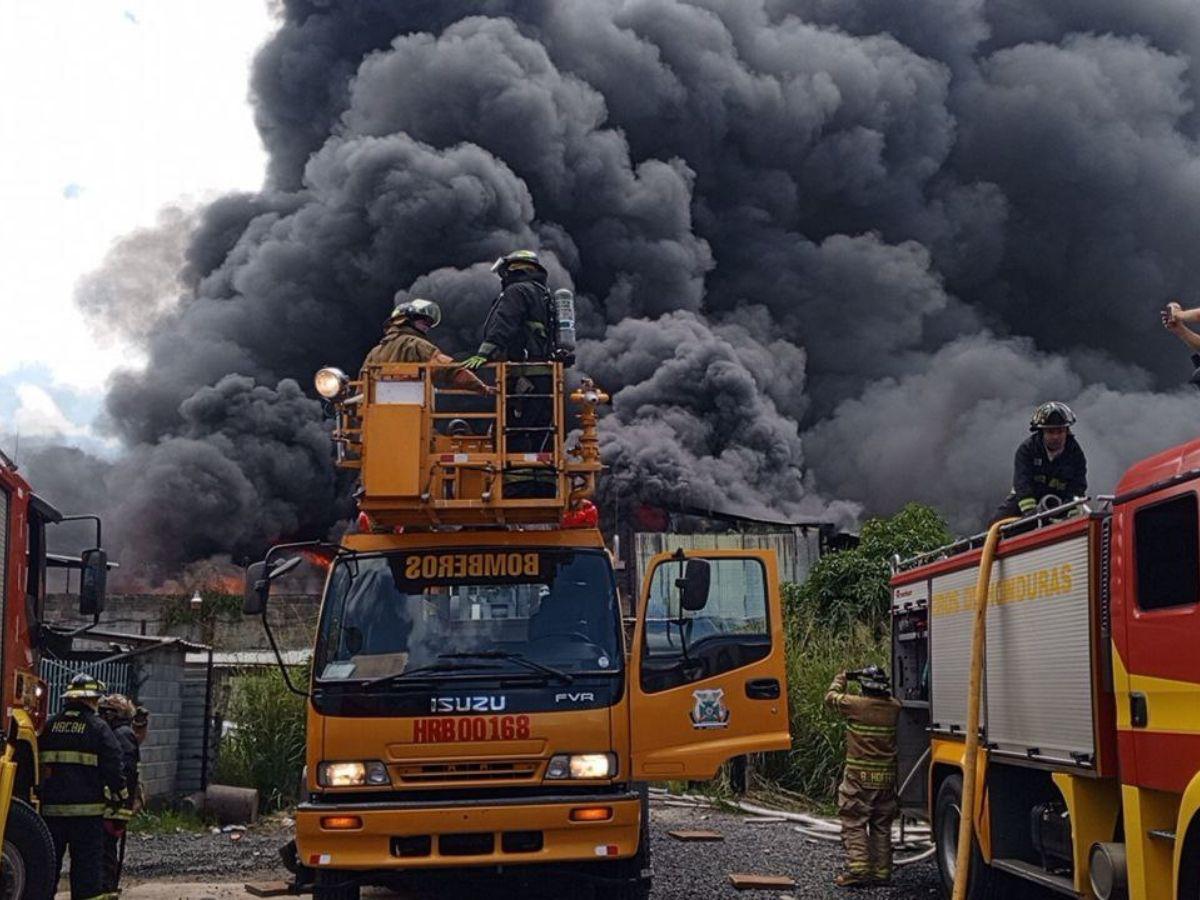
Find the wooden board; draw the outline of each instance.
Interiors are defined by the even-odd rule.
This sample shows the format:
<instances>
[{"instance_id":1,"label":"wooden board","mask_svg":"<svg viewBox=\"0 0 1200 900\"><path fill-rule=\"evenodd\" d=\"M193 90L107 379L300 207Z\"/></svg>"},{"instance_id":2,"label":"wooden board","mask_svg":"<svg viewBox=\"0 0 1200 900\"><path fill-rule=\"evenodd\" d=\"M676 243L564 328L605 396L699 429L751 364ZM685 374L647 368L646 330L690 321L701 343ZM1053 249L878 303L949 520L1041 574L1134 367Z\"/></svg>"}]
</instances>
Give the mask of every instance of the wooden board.
<instances>
[{"instance_id":1,"label":"wooden board","mask_svg":"<svg viewBox=\"0 0 1200 900\"><path fill-rule=\"evenodd\" d=\"M252 883L244 883L244 890L251 895L257 897L269 897L292 896L310 893L312 889L306 888L293 888L291 883L280 881L274 882Z\"/></svg>"},{"instance_id":2,"label":"wooden board","mask_svg":"<svg viewBox=\"0 0 1200 900\"><path fill-rule=\"evenodd\" d=\"M730 873L728 877L731 884L736 890L775 890L791 888L795 886L795 880L786 876L748 874L745 873Z\"/></svg>"},{"instance_id":3,"label":"wooden board","mask_svg":"<svg viewBox=\"0 0 1200 900\"><path fill-rule=\"evenodd\" d=\"M718 841L723 841L725 837L720 833L715 831L700 829L681 829L667 832L669 836L677 840L687 842Z\"/></svg>"}]
</instances>

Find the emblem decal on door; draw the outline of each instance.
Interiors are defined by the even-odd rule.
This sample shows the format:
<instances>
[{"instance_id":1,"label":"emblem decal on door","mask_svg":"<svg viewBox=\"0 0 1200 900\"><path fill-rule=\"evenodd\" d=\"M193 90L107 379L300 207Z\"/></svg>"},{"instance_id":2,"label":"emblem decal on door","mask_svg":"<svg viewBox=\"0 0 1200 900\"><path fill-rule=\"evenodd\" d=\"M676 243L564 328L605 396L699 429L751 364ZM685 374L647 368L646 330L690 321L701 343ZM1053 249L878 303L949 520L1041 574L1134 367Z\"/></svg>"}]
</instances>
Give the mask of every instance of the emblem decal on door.
<instances>
[{"instance_id":1,"label":"emblem decal on door","mask_svg":"<svg viewBox=\"0 0 1200 900\"><path fill-rule=\"evenodd\" d=\"M694 729L723 728L727 726L730 718L730 712L724 702L724 690L718 688L693 691L694 704L690 716Z\"/></svg>"}]
</instances>

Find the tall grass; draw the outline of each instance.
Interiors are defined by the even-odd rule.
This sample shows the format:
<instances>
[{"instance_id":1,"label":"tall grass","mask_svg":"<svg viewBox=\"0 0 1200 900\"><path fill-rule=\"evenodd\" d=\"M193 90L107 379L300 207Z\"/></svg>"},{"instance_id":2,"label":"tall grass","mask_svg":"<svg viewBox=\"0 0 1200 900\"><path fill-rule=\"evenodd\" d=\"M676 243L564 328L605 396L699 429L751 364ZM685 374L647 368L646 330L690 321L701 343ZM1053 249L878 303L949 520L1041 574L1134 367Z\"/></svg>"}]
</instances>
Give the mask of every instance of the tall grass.
<instances>
[{"instance_id":1,"label":"tall grass","mask_svg":"<svg viewBox=\"0 0 1200 900\"><path fill-rule=\"evenodd\" d=\"M890 518L870 520L864 524L859 547L822 556L802 585L785 585L784 593L792 748L788 753L768 756L755 768L760 777L819 802L833 799L844 762L844 721L824 705L824 695L837 672L876 664L890 670L889 557L898 553L903 557L944 544L951 538L941 517L931 508L912 503Z\"/></svg>"},{"instance_id":2,"label":"tall grass","mask_svg":"<svg viewBox=\"0 0 1200 900\"><path fill-rule=\"evenodd\" d=\"M785 754L771 754L755 767L758 776L818 802L830 800L835 794L844 761L844 721L824 705L824 695L837 672L871 664L888 665L890 653L887 634L881 634L873 623L830 624L813 605L804 600L797 585L786 585L784 596L787 620L787 657L792 749Z\"/></svg>"},{"instance_id":3,"label":"tall grass","mask_svg":"<svg viewBox=\"0 0 1200 900\"><path fill-rule=\"evenodd\" d=\"M273 668L240 676L234 680L226 717L234 727L223 739L216 769L217 778L221 783L258 788L260 795L260 808L263 812L282 808L296 801L305 748L305 699L289 692L279 671ZM299 673L299 684L307 683L307 673Z\"/></svg>"}]
</instances>

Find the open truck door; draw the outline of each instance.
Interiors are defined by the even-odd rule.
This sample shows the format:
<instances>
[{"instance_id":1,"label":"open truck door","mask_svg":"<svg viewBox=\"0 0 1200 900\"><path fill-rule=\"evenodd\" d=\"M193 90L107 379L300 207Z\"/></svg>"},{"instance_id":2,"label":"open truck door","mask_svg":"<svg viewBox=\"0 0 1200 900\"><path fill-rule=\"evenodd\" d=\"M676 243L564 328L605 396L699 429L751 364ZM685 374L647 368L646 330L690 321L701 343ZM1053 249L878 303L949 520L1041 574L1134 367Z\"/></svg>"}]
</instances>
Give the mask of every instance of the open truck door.
<instances>
[{"instance_id":1,"label":"open truck door","mask_svg":"<svg viewBox=\"0 0 1200 900\"><path fill-rule=\"evenodd\" d=\"M723 761L745 754L790 748L784 634L776 555L766 550L683 550L653 557L644 578L635 631L631 671L631 716L632 778L647 781L671 779L705 780L714 776Z\"/></svg>"}]
</instances>

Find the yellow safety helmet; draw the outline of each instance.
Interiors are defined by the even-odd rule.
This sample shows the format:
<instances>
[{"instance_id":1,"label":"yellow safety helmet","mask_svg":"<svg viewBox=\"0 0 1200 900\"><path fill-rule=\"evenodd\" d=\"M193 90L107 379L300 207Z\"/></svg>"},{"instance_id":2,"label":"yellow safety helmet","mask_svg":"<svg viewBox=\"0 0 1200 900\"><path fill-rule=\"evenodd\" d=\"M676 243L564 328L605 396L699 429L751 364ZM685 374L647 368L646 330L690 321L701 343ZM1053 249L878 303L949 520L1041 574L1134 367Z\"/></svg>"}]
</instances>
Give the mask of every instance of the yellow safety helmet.
<instances>
[{"instance_id":1,"label":"yellow safety helmet","mask_svg":"<svg viewBox=\"0 0 1200 900\"><path fill-rule=\"evenodd\" d=\"M100 699L105 693L106 687L103 682L86 673L77 673L71 680L66 690L63 694L63 698L68 700L75 699Z\"/></svg>"},{"instance_id":2,"label":"yellow safety helmet","mask_svg":"<svg viewBox=\"0 0 1200 900\"><path fill-rule=\"evenodd\" d=\"M509 269L516 267L521 268L531 268L546 272L545 266L541 262L536 252L531 250L517 250L497 259L490 270L503 278Z\"/></svg>"}]
</instances>

